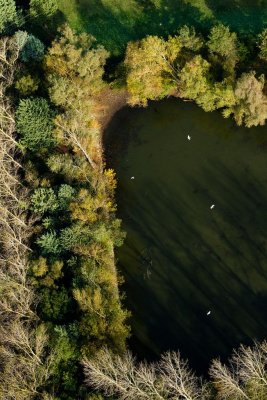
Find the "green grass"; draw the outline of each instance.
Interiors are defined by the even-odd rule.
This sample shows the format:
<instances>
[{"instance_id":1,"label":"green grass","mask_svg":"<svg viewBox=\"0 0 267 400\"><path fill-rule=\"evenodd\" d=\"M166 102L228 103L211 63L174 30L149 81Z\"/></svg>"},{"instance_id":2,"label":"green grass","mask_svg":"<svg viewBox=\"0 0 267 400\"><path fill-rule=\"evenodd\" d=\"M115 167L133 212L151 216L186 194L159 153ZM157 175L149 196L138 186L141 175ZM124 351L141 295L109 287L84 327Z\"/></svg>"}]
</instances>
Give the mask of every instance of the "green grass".
<instances>
[{"instance_id":1,"label":"green grass","mask_svg":"<svg viewBox=\"0 0 267 400\"><path fill-rule=\"evenodd\" d=\"M267 0L153 0L59 0L60 9L71 26L80 31L86 31L94 35L98 41L104 45L114 55L119 55L124 49L128 41L138 39L148 34L153 34L165 36L174 33L180 25L190 24L205 32L215 23L219 21L228 25L233 29L243 34L254 34L260 32L267 24Z\"/></svg>"}]
</instances>

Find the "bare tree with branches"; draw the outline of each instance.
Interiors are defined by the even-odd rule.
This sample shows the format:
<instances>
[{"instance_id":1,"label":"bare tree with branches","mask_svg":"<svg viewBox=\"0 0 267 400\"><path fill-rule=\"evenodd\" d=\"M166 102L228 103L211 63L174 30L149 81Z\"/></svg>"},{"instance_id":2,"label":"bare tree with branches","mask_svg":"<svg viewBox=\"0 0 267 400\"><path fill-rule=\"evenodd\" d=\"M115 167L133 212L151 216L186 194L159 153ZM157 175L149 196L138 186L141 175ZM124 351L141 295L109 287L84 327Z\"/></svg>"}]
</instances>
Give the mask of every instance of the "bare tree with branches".
<instances>
[{"instance_id":1,"label":"bare tree with branches","mask_svg":"<svg viewBox=\"0 0 267 400\"><path fill-rule=\"evenodd\" d=\"M230 359L229 367L225 366L218 360L213 360L210 370L210 374L213 380L215 386L218 392L218 398L225 400L229 399L240 400L267 400L267 343L265 340L262 344L255 343L253 347L241 345L239 349L235 351Z\"/></svg>"},{"instance_id":2,"label":"bare tree with branches","mask_svg":"<svg viewBox=\"0 0 267 400\"><path fill-rule=\"evenodd\" d=\"M13 83L13 77L19 53L19 48L14 38L5 37L0 39L0 227L1 231L0 240L0 397L4 400L28 400L37 396L41 398L47 395L38 389L47 381L53 368L54 354L49 354L47 347L47 334L45 328L39 321L35 311L36 299L33 291L28 281L28 260L30 249L28 244L31 233L31 221L27 220L26 209L28 192L21 182L20 175L22 167L19 162L18 149L15 133L16 129L14 115L10 102L6 94L6 89Z\"/></svg>"},{"instance_id":3,"label":"bare tree with branches","mask_svg":"<svg viewBox=\"0 0 267 400\"><path fill-rule=\"evenodd\" d=\"M154 363L148 364L143 362L138 364L132 355L128 352L123 356L113 355L105 348L98 354L96 359L92 360L86 359L83 360L84 371L87 385L99 390L103 391L105 395L118 395L121 400L143 400L165 400L169 399L174 400L204 400L209 398L209 392L206 384L196 377L194 373L189 368L187 362L182 359L179 352L168 352L163 355L158 363Z\"/></svg>"}]
</instances>

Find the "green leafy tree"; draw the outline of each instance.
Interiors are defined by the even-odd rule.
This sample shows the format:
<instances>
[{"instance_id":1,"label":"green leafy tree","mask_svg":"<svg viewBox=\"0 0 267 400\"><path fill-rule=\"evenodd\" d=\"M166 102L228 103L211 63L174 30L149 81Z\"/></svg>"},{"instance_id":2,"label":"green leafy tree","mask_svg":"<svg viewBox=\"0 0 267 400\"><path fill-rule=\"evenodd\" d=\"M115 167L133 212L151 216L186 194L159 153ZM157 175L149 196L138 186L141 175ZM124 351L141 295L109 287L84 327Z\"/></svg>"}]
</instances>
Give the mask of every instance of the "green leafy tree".
<instances>
[{"instance_id":1,"label":"green leafy tree","mask_svg":"<svg viewBox=\"0 0 267 400\"><path fill-rule=\"evenodd\" d=\"M71 186L67 184L61 184L58 191L58 200L61 208L64 209L68 208L69 204L73 198L75 194L75 189Z\"/></svg>"},{"instance_id":2,"label":"green leafy tree","mask_svg":"<svg viewBox=\"0 0 267 400\"><path fill-rule=\"evenodd\" d=\"M68 393L65 399L76 398L79 389L77 379L80 354L77 342L77 333L78 328L76 323L65 325L54 325L52 330L50 343L51 347L56 349L56 356L54 362L54 370L53 379L51 383L58 388L57 393L63 394Z\"/></svg>"},{"instance_id":3,"label":"green leafy tree","mask_svg":"<svg viewBox=\"0 0 267 400\"><path fill-rule=\"evenodd\" d=\"M56 131L58 140L68 146L72 147L74 153L82 156L83 159L90 164L93 170L96 165L94 157L101 153L100 144L99 125L95 118L94 96L100 92L105 86L103 79L104 70L104 66L109 53L101 46L94 46L95 39L91 36L85 33L79 34L75 33L69 26L65 26L60 32L60 37L54 41L45 58L45 66L47 77L49 84L49 91L51 99L55 104L61 106L65 112L57 116L56 121L57 129Z\"/></svg>"},{"instance_id":4,"label":"green leafy tree","mask_svg":"<svg viewBox=\"0 0 267 400\"><path fill-rule=\"evenodd\" d=\"M225 71L230 75L234 73L234 69L236 64L240 59L240 51L242 46L239 44L237 36L235 32L230 32L229 27L220 24L213 27L210 32L209 37L207 44L209 51L219 57L219 60L222 64Z\"/></svg>"},{"instance_id":5,"label":"green leafy tree","mask_svg":"<svg viewBox=\"0 0 267 400\"><path fill-rule=\"evenodd\" d=\"M258 46L260 50L259 57L266 61L267 61L267 29L265 29L259 36Z\"/></svg>"},{"instance_id":6,"label":"green leafy tree","mask_svg":"<svg viewBox=\"0 0 267 400\"><path fill-rule=\"evenodd\" d=\"M90 111L92 103L92 96L102 90L104 86L102 78L104 73L104 66L109 53L101 46L94 47L95 40L92 36L85 33L79 34L75 33L70 27L66 25L60 31L60 37L54 41L45 58L45 66L48 80L50 84L50 91L51 99L55 104L69 108L76 106L83 109L88 113Z\"/></svg>"},{"instance_id":7,"label":"green leafy tree","mask_svg":"<svg viewBox=\"0 0 267 400\"><path fill-rule=\"evenodd\" d=\"M197 100L209 90L210 90L210 74L209 72L210 68L210 64L199 55L196 55L193 59L186 63L184 67L181 71L179 75L180 81L179 83L180 93L182 97L194 100Z\"/></svg>"},{"instance_id":8,"label":"green leafy tree","mask_svg":"<svg viewBox=\"0 0 267 400\"><path fill-rule=\"evenodd\" d=\"M197 52L202 48L204 43L203 38L197 35L194 27L189 27L186 25L182 27L181 27L179 31L178 32L178 36L181 43L181 46L192 51Z\"/></svg>"},{"instance_id":9,"label":"green leafy tree","mask_svg":"<svg viewBox=\"0 0 267 400\"><path fill-rule=\"evenodd\" d=\"M68 154L59 154L55 153L48 157L47 164L50 170L55 173L59 173L63 175L66 182L70 183L74 181L81 183L85 183L88 182L88 177L91 173L91 169L90 166L83 157L75 156Z\"/></svg>"},{"instance_id":10,"label":"green leafy tree","mask_svg":"<svg viewBox=\"0 0 267 400\"><path fill-rule=\"evenodd\" d=\"M50 17L52 16L57 12L58 8L58 1L56 0L44 0L46 1L40 0L30 0L30 14L31 16L36 18L41 17Z\"/></svg>"},{"instance_id":11,"label":"green leafy tree","mask_svg":"<svg viewBox=\"0 0 267 400\"><path fill-rule=\"evenodd\" d=\"M56 281L63 276L62 268L64 264L62 260L57 260L52 262L48 262L48 260L42 256L37 259L31 260L31 270L32 280L31 278L32 284L36 287L44 287L57 288Z\"/></svg>"},{"instance_id":12,"label":"green leafy tree","mask_svg":"<svg viewBox=\"0 0 267 400\"><path fill-rule=\"evenodd\" d=\"M67 312L69 311L71 303L71 299L66 289L64 287L57 290L56 289L44 288L41 291L41 301L40 305L41 313L44 319L49 320L56 322L60 322L64 321Z\"/></svg>"},{"instance_id":13,"label":"green leafy tree","mask_svg":"<svg viewBox=\"0 0 267 400\"><path fill-rule=\"evenodd\" d=\"M52 231L47 232L43 234L38 238L36 242L40 247L41 248L41 252L45 255L59 255L61 251L60 241L59 240L57 236L56 232L51 230Z\"/></svg>"},{"instance_id":14,"label":"green leafy tree","mask_svg":"<svg viewBox=\"0 0 267 400\"><path fill-rule=\"evenodd\" d=\"M236 99L233 84L226 79L221 82L214 83L210 82L209 83L207 90L199 95L196 100L196 103L200 106L207 112L209 112L221 108L233 106L236 104Z\"/></svg>"},{"instance_id":15,"label":"green leafy tree","mask_svg":"<svg viewBox=\"0 0 267 400\"><path fill-rule=\"evenodd\" d=\"M207 43L209 49L212 53L216 53L223 57L227 58L231 57L238 58L238 41L237 36L235 32L230 32L229 27L220 24L215 26L211 30L209 35L209 39Z\"/></svg>"},{"instance_id":16,"label":"green leafy tree","mask_svg":"<svg viewBox=\"0 0 267 400\"><path fill-rule=\"evenodd\" d=\"M21 21L20 20L19 14L17 13L16 4L15 0L0 0L0 33L8 33L18 26Z\"/></svg>"},{"instance_id":17,"label":"green leafy tree","mask_svg":"<svg viewBox=\"0 0 267 400\"><path fill-rule=\"evenodd\" d=\"M45 98L34 98L30 99L20 100L19 105L17 109L16 116L17 128L22 137L21 140L22 145L32 151L37 151L45 149L48 149L56 143L53 137L53 120L54 114Z\"/></svg>"},{"instance_id":18,"label":"green leafy tree","mask_svg":"<svg viewBox=\"0 0 267 400\"><path fill-rule=\"evenodd\" d=\"M59 204L58 203L57 197L52 188L37 188L39 189L35 189L34 193L32 194L31 199L32 208L35 213L44 213L48 211L53 212L58 209Z\"/></svg>"},{"instance_id":19,"label":"green leafy tree","mask_svg":"<svg viewBox=\"0 0 267 400\"><path fill-rule=\"evenodd\" d=\"M214 83L212 80L212 76L210 72L210 64L199 55L198 55L185 64L184 68L180 71L180 96L194 100L195 100L198 105L208 112L220 108L234 106L236 102L236 98L233 85L230 79L225 79L221 82Z\"/></svg>"},{"instance_id":20,"label":"green leafy tree","mask_svg":"<svg viewBox=\"0 0 267 400\"><path fill-rule=\"evenodd\" d=\"M267 118L267 96L263 93L264 85L264 76L262 75L257 79L255 71L247 73L243 73L236 83L235 92L236 102L232 107L226 108L223 112L224 117L228 117L233 113L234 118L238 125L246 124L244 125L248 127L260 125L264 125Z\"/></svg>"},{"instance_id":21,"label":"green leafy tree","mask_svg":"<svg viewBox=\"0 0 267 400\"><path fill-rule=\"evenodd\" d=\"M28 75L23 76L16 81L15 86L16 88L22 96L27 96L35 92L38 88L39 83L37 79L28 74Z\"/></svg>"}]
</instances>

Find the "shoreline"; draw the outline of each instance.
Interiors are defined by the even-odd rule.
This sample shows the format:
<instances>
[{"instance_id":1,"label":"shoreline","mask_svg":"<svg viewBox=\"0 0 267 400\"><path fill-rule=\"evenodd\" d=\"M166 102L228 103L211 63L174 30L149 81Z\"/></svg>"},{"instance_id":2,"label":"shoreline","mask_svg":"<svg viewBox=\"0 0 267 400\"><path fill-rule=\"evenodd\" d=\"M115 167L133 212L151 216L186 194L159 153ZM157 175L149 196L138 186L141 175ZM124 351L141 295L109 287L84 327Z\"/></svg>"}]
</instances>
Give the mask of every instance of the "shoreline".
<instances>
[{"instance_id":1,"label":"shoreline","mask_svg":"<svg viewBox=\"0 0 267 400\"><path fill-rule=\"evenodd\" d=\"M103 90L99 95L95 97L96 118L100 126L100 135L102 140L103 133L110 122L114 116L119 110L128 105L128 93L126 89L113 89L109 87Z\"/></svg>"}]
</instances>

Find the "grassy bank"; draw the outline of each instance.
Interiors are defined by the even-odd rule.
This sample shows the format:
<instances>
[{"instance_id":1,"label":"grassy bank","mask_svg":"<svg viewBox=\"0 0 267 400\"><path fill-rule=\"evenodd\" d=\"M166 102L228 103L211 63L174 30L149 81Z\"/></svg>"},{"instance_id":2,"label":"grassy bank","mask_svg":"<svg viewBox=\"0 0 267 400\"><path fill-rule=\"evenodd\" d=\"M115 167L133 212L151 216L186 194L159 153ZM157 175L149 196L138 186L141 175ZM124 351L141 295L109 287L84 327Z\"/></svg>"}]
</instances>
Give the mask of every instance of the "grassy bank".
<instances>
[{"instance_id":1,"label":"grassy bank","mask_svg":"<svg viewBox=\"0 0 267 400\"><path fill-rule=\"evenodd\" d=\"M244 36L256 35L266 27L267 7L266 1L239 0L234 2L230 0L135 0L128 1L118 0L105 0L101 1L91 0L66 0L59 0L60 9L73 28L93 34L113 55L121 54L129 41L140 39L149 34L164 36L175 33L178 28L185 24L193 25L199 30L205 33L215 24L220 22L227 25L233 30Z\"/></svg>"}]
</instances>

